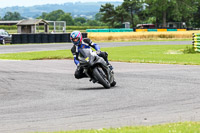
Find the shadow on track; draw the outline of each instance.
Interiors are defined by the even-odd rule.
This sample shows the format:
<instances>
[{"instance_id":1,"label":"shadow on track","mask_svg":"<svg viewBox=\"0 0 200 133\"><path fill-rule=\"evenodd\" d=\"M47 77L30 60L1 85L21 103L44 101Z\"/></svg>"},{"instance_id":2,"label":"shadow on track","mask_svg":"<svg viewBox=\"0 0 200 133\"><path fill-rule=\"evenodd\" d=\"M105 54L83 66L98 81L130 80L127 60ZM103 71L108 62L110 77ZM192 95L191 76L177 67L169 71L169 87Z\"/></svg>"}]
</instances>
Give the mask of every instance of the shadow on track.
<instances>
[{"instance_id":1,"label":"shadow on track","mask_svg":"<svg viewBox=\"0 0 200 133\"><path fill-rule=\"evenodd\" d=\"M108 90L106 88L102 87L94 87L96 88L92 87L93 88L80 88L76 90Z\"/></svg>"},{"instance_id":2,"label":"shadow on track","mask_svg":"<svg viewBox=\"0 0 200 133\"><path fill-rule=\"evenodd\" d=\"M103 87L96 87L94 88L95 87L89 88L80 88L76 90L108 90L116 88L117 86L114 87L109 88L111 89L107 89Z\"/></svg>"}]
</instances>

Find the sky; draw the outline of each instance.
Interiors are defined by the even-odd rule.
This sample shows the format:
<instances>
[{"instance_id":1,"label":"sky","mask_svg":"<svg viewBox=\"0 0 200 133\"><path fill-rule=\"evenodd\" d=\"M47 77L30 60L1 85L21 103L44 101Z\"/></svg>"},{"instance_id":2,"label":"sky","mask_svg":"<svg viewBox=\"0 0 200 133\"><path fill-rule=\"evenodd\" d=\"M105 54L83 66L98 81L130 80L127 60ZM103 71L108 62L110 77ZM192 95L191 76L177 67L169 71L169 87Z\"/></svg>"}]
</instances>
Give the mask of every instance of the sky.
<instances>
[{"instance_id":1,"label":"sky","mask_svg":"<svg viewBox=\"0 0 200 133\"><path fill-rule=\"evenodd\" d=\"M15 6L32 6L36 5L49 4L62 4L68 2L93 2L102 1L106 2L113 1L118 1L123 2L123 0L0 0L0 8Z\"/></svg>"}]
</instances>

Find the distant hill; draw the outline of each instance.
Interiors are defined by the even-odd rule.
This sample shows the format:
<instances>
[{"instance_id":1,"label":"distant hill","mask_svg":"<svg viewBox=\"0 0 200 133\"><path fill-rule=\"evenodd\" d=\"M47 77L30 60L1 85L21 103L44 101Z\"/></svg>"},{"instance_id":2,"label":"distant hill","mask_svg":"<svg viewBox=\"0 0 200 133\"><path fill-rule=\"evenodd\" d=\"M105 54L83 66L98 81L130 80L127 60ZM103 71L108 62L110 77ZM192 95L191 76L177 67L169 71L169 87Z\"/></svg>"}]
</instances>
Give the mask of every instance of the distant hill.
<instances>
[{"instance_id":1,"label":"distant hill","mask_svg":"<svg viewBox=\"0 0 200 133\"><path fill-rule=\"evenodd\" d=\"M2 8L0 8L0 16L3 17L4 17L5 13L9 11L12 12L18 12L20 13L22 17L29 18L35 18L39 16L41 16L42 12L44 12L48 13L52 11L60 9L64 11L65 12L71 13L73 17L78 16L84 16L87 18L95 17L94 16L95 14L99 12L100 7L106 3L110 3L116 6L120 5L123 3L121 2L86 2L82 3L82 2L71 3L67 2L69 3L59 4L53 4L39 5L28 7L21 7L17 6Z\"/></svg>"}]
</instances>

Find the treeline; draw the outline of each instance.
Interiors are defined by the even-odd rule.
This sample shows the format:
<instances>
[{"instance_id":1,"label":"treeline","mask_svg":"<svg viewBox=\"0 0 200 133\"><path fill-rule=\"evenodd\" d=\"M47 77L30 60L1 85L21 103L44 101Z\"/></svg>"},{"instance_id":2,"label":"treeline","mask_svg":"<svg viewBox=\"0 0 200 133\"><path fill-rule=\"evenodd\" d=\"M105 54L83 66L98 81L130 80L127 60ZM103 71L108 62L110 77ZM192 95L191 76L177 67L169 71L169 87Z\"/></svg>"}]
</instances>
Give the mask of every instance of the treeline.
<instances>
[{"instance_id":1,"label":"treeline","mask_svg":"<svg viewBox=\"0 0 200 133\"><path fill-rule=\"evenodd\" d=\"M188 27L200 27L200 0L124 0L121 5L115 7L113 4L109 3L102 5L99 11L100 12L95 15L95 19L87 19L83 17L72 17L71 13L67 13L62 10L56 10L49 13L45 13L43 12L39 18L46 20L55 21L66 21L66 26L107 26L111 28L120 28L124 22L131 22L131 27L135 27L138 24L144 23L159 24L163 27L166 27L167 22L185 22ZM13 13L8 11L2 19L3 20L20 20L24 18L20 14L16 12Z\"/></svg>"},{"instance_id":2,"label":"treeline","mask_svg":"<svg viewBox=\"0 0 200 133\"><path fill-rule=\"evenodd\" d=\"M106 26L107 24L102 22L98 20L98 16L96 15L94 20L83 18L85 17L77 17L73 18L71 15L71 13L66 13L62 10L57 10L53 11L49 13L44 13L44 11L40 17L37 17L45 20L56 21L66 21L66 25L69 26Z\"/></svg>"},{"instance_id":3,"label":"treeline","mask_svg":"<svg viewBox=\"0 0 200 133\"><path fill-rule=\"evenodd\" d=\"M20 20L25 19L25 18L21 16L19 12L6 12L6 13L2 19L0 16L0 20L6 20L4 21L13 20Z\"/></svg>"},{"instance_id":4,"label":"treeline","mask_svg":"<svg viewBox=\"0 0 200 133\"><path fill-rule=\"evenodd\" d=\"M92 29L96 29L109 28L108 26L66 26L66 30L81 30ZM9 26L11 25L0 25L0 29L11 30L17 30L17 26L15 25ZM43 29L45 28L41 27L39 28ZM49 28L53 29L53 25L52 27Z\"/></svg>"},{"instance_id":5,"label":"treeline","mask_svg":"<svg viewBox=\"0 0 200 133\"><path fill-rule=\"evenodd\" d=\"M49 13L45 13L44 11L40 17L37 17L37 19L42 19L52 21L66 21L66 25L69 26L107 26L109 25L105 23L101 21L100 21L98 17L99 17L98 14L96 15L94 20L83 18L85 17L77 17L73 18L71 15L71 13L66 13L62 10L57 10L53 11ZM17 12L11 13L13 12L7 12L3 18L1 19L0 20L19 20L26 19L20 15L21 14Z\"/></svg>"},{"instance_id":6,"label":"treeline","mask_svg":"<svg viewBox=\"0 0 200 133\"><path fill-rule=\"evenodd\" d=\"M167 22L186 22L187 26L190 27L200 27L200 0L124 0L124 2L120 5L116 7L115 6L109 3L105 3L107 4L101 6L100 10L101 16L102 14L101 21L107 23L113 27L118 27L124 22L131 22L132 27L136 26L136 24L148 23L155 24L159 24L163 27L166 27Z\"/></svg>"}]
</instances>

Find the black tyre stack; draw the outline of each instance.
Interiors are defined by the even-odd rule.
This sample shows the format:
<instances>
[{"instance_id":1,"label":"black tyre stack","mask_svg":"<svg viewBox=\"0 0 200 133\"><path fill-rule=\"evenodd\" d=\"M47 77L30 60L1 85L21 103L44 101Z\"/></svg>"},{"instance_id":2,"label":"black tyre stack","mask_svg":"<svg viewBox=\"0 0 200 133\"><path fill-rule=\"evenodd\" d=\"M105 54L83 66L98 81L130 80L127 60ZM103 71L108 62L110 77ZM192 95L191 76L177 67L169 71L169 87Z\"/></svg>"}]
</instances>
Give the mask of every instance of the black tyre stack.
<instances>
[{"instance_id":1,"label":"black tyre stack","mask_svg":"<svg viewBox=\"0 0 200 133\"><path fill-rule=\"evenodd\" d=\"M70 33L56 34L46 34L42 33L44 34L14 34L12 35L12 39L11 43L14 44L19 44L24 43L22 44L29 43L56 43L67 42L71 42L70 37ZM83 38L87 38L87 33L82 33Z\"/></svg>"},{"instance_id":2,"label":"black tyre stack","mask_svg":"<svg viewBox=\"0 0 200 133\"><path fill-rule=\"evenodd\" d=\"M21 34L14 34L12 35L12 39L11 43L14 44L21 44Z\"/></svg>"}]
</instances>

